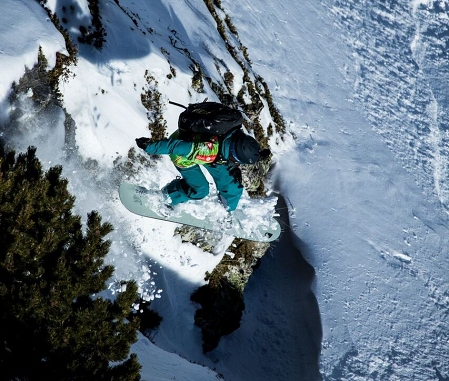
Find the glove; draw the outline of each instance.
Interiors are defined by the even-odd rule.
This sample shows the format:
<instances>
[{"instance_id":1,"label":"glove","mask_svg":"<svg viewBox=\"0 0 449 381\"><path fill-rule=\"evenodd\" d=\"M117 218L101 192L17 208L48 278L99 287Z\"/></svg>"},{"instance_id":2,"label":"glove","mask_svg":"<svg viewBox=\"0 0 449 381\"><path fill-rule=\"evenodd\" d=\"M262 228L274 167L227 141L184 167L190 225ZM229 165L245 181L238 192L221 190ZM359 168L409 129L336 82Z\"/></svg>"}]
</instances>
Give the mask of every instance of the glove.
<instances>
[{"instance_id":1,"label":"glove","mask_svg":"<svg viewBox=\"0 0 449 381\"><path fill-rule=\"evenodd\" d=\"M233 167L229 172L229 173L234 179L234 181L241 185L243 181L242 178L242 174L240 169L237 165L236 167Z\"/></svg>"},{"instance_id":2,"label":"glove","mask_svg":"<svg viewBox=\"0 0 449 381\"><path fill-rule=\"evenodd\" d=\"M268 158L271 154L271 153L270 149L265 149L260 152L259 157L262 160Z\"/></svg>"},{"instance_id":3,"label":"glove","mask_svg":"<svg viewBox=\"0 0 449 381\"><path fill-rule=\"evenodd\" d=\"M143 137L135 139L136 143L136 145L140 148L145 150L149 143L151 142L149 138Z\"/></svg>"}]
</instances>

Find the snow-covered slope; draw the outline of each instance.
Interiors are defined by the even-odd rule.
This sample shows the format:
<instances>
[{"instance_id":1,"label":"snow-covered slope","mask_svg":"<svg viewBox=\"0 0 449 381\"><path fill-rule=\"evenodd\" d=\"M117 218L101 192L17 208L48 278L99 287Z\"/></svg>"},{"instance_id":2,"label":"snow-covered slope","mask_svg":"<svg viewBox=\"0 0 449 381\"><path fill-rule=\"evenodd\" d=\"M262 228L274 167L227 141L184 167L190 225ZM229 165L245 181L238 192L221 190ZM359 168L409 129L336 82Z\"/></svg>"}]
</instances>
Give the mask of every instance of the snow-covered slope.
<instances>
[{"instance_id":1,"label":"snow-covered slope","mask_svg":"<svg viewBox=\"0 0 449 381\"><path fill-rule=\"evenodd\" d=\"M282 192L295 209L296 234L301 240L301 252L317 271L315 290L323 323L322 374L328 380L438 380L448 376L447 314L448 308L448 218L442 207L447 180L446 125L444 117L447 106L447 90L441 87L448 63L443 60L445 39L442 33L447 21L448 2L378 2L368 1L307 3L297 7L292 3L272 1L234 4L227 0L226 5L261 75L268 79L276 100L298 138L296 152L283 157L278 171ZM429 75L426 68L438 66L442 78ZM433 88L441 90L435 96Z\"/></svg>"},{"instance_id":2,"label":"snow-covered slope","mask_svg":"<svg viewBox=\"0 0 449 381\"><path fill-rule=\"evenodd\" d=\"M66 158L62 112L49 120L35 119L25 97L22 124L28 138L4 128L1 136L19 151L33 143L45 165L62 164L77 200L77 212L83 216L94 208L116 227L109 261L116 266L116 279L137 279L143 296L151 301L164 319L152 343L142 336L134 347L144 367L142 375L144 379L216 380L215 372L160 350L169 351L221 373L225 380L316 380L321 328L323 333L320 361L321 377L327 380L446 380L449 376L448 324L449 292L448 213L447 72L447 1L337 1L287 2L278 0L238 1L222 0L223 7L237 28L242 44L247 46L254 71L265 79L293 137L278 145L271 141L277 162L273 180L287 201L292 230L287 227L281 242L268 253L248 285L242 327L221 342L218 348L207 356L202 354L200 331L192 324L196 306L189 301L190 293L204 282L204 274L218 263L223 252L213 255L173 237L173 225L132 216L118 203L114 166L126 156L136 137L148 135L147 111L141 103L141 93L159 90L169 131L174 131L179 110L167 104L169 98L184 104L216 96L207 86L201 95L192 89L192 57L217 83L221 81L220 71L230 70L235 76L235 91L239 90L242 70L227 52L203 1L119 1L101 1L101 15L107 34L102 52L81 44L78 65L71 69L76 76L61 85L66 110L76 122L76 155ZM0 26L0 113L4 122L10 110L6 98L11 83L36 61L39 44L52 65L56 51L64 51L64 41L37 3L23 0L4 0ZM86 0L49 0L47 5L61 17L66 16L75 36L78 26L90 20ZM150 170L142 167L134 180L162 185L177 174L168 160L163 160ZM301 259L297 247L316 272Z\"/></svg>"},{"instance_id":3,"label":"snow-covered slope","mask_svg":"<svg viewBox=\"0 0 449 381\"><path fill-rule=\"evenodd\" d=\"M18 81L23 74L25 66L32 67L37 61L37 53L40 45L51 66L55 63L55 52L60 51L66 53L64 40L62 36L56 32L52 23L48 22L46 12L37 4L33 2L17 1L7 1L2 4L2 11L0 17L0 34L1 38L0 55L2 71L0 78L0 116L2 121L8 117L9 110L7 96L13 81ZM30 39L30 27L33 31L33 35ZM29 16L26 19L23 15Z\"/></svg>"}]
</instances>

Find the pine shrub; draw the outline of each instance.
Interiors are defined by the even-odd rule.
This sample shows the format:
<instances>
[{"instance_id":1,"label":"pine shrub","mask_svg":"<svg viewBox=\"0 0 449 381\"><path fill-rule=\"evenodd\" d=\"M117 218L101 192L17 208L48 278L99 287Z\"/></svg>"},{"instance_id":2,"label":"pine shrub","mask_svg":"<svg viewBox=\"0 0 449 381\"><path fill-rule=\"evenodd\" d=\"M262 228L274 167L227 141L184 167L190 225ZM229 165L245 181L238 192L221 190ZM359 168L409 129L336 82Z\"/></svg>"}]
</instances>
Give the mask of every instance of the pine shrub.
<instances>
[{"instance_id":1,"label":"pine shrub","mask_svg":"<svg viewBox=\"0 0 449 381\"><path fill-rule=\"evenodd\" d=\"M136 341L137 320L130 323L124 319L129 313L131 304L137 299L136 285L130 281L114 302L94 295L106 289L106 282L113 273L113 267L104 265L104 259L111 243L103 238L112 230L112 225L101 222L101 217L95 212L88 214L87 227L83 231L80 217L71 213L75 198L67 191L67 180L61 177L61 167L56 166L44 172L33 148L29 148L27 152L16 157L14 152L0 153L0 380L139 380L140 366L135 355L129 356L130 345Z\"/></svg>"}]
</instances>

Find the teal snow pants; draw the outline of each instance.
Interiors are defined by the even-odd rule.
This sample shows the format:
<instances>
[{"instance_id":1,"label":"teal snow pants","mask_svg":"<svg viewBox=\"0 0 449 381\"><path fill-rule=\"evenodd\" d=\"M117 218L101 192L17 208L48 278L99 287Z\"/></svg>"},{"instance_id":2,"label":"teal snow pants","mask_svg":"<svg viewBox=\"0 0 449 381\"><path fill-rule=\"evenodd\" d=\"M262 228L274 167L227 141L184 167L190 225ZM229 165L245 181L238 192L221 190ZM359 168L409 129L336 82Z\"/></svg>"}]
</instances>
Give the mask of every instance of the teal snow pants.
<instances>
[{"instance_id":1,"label":"teal snow pants","mask_svg":"<svg viewBox=\"0 0 449 381\"><path fill-rule=\"evenodd\" d=\"M206 197L209 193L209 183L198 164L188 168L177 168L183 177L173 180L162 189L170 196L172 205L174 205L191 200L198 200ZM202 165L211 175L216 185L220 199L226 209L229 211L235 210L237 206L243 191L243 186L230 174L230 170L233 168L233 164L224 164L220 165Z\"/></svg>"}]
</instances>

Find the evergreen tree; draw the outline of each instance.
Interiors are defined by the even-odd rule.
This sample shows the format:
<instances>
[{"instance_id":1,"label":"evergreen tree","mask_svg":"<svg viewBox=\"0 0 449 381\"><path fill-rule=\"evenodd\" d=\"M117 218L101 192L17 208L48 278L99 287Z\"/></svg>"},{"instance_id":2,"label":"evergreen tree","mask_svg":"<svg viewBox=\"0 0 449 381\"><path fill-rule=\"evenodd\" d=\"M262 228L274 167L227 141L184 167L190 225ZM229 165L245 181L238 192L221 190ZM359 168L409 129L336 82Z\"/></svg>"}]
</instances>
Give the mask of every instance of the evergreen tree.
<instances>
[{"instance_id":1,"label":"evergreen tree","mask_svg":"<svg viewBox=\"0 0 449 381\"><path fill-rule=\"evenodd\" d=\"M80 217L71 213L75 198L67 191L67 180L61 177L61 167L53 167L44 173L35 153L35 148L29 148L27 153L16 156L14 152L0 153L0 380L139 380L140 366L135 355L129 356L130 345L136 341L137 319L130 323L124 319L129 314L131 305L137 299L137 286L132 282L128 283L125 292L120 293L114 302L94 296L106 288L106 282L113 273L113 267L103 265L111 243L103 238L113 229L110 224L101 222L100 216L95 212L89 213L86 230L83 234Z\"/></svg>"}]
</instances>

